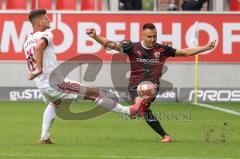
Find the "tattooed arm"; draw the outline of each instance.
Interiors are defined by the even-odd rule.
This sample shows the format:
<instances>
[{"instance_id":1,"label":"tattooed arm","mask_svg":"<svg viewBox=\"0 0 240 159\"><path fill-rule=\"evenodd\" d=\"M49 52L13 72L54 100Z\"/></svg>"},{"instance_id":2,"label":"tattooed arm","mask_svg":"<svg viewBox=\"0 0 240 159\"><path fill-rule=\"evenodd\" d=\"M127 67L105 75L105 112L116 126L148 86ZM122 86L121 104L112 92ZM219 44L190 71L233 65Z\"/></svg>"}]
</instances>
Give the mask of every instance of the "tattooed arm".
<instances>
[{"instance_id":1,"label":"tattooed arm","mask_svg":"<svg viewBox=\"0 0 240 159\"><path fill-rule=\"evenodd\" d=\"M123 52L121 44L116 42L111 41L103 37L96 35L96 30L92 28L90 28L86 30L86 34L93 38L95 40L102 45L107 48L108 48L119 51L119 52Z\"/></svg>"}]
</instances>

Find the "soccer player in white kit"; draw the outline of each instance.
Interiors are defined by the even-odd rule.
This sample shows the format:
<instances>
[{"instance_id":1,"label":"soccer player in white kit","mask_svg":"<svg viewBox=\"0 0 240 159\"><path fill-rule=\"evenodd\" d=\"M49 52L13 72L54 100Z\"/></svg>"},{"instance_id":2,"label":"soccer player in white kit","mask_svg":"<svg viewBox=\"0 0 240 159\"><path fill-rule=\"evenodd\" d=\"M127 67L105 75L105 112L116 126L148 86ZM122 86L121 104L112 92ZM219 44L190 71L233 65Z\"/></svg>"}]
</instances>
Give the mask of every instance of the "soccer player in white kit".
<instances>
[{"instance_id":1,"label":"soccer player in white kit","mask_svg":"<svg viewBox=\"0 0 240 159\"><path fill-rule=\"evenodd\" d=\"M94 101L98 105L102 107L111 111L128 115L132 118L138 116L142 116L144 112L147 107L146 102L142 99L137 103L129 107L125 107L109 98L106 97L97 89L86 86L75 81L59 80L55 84L57 88L52 88L49 81L50 74L55 70L57 66L57 62L56 55L54 50L53 41L53 35L51 31L50 32L49 20L45 9L37 9L31 11L29 15L29 21L31 22L33 29L33 33L30 34L24 44L24 50L26 58L30 72L28 76L28 80L34 80L43 97L44 100L47 105L43 115L42 128L41 137L39 142L42 144L49 144L53 143L50 137L49 130L51 126L56 115L57 108L59 107L64 100L76 100L81 99ZM61 74L56 73L54 78L59 79L63 78Z\"/></svg>"}]
</instances>

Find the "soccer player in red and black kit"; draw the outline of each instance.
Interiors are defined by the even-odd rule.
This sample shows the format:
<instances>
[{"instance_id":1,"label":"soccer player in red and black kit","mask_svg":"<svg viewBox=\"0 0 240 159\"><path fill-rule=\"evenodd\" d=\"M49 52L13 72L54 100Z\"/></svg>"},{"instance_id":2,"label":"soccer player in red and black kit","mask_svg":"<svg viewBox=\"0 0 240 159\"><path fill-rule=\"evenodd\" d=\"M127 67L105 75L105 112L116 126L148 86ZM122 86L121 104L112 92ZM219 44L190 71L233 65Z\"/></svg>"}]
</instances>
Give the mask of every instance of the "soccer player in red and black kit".
<instances>
[{"instance_id":1,"label":"soccer player in red and black kit","mask_svg":"<svg viewBox=\"0 0 240 159\"><path fill-rule=\"evenodd\" d=\"M129 93L132 103L138 101L137 88L138 84L144 81L149 81L153 82L156 86L156 91L159 91L159 83L160 85L159 79L161 78L163 66L168 57L183 56L190 56L209 50L214 49L216 41L213 41L206 45L196 48L175 49L167 45L157 43L157 33L156 28L153 23L144 24L142 32L142 41L138 42L125 41L119 42L121 43L111 41L103 37L96 35L96 30L92 28L86 29L86 34L87 34L105 47L119 51L121 53L127 54L131 63L131 69L130 82L128 88ZM163 137L162 142L171 142L172 138L165 132L157 118L153 114L149 107L144 114L144 118L148 125L153 129L160 135ZM149 106L154 100L149 101Z\"/></svg>"}]
</instances>

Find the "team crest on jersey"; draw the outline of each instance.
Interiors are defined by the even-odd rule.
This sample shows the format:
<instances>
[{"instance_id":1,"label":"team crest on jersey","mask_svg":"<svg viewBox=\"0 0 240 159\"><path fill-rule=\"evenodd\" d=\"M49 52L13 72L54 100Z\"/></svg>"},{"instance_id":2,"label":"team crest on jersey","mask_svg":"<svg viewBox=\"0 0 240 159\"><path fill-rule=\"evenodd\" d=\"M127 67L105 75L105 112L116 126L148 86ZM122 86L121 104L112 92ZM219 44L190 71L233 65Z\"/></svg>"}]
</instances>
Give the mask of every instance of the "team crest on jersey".
<instances>
[{"instance_id":1,"label":"team crest on jersey","mask_svg":"<svg viewBox=\"0 0 240 159\"><path fill-rule=\"evenodd\" d=\"M155 51L154 56L156 59L160 59L160 52L156 52Z\"/></svg>"},{"instance_id":2,"label":"team crest on jersey","mask_svg":"<svg viewBox=\"0 0 240 159\"><path fill-rule=\"evenodd\" d=\"M140 56L142 56L142 52L138 51L137 50L137 54Z\"/></svg>"}]
</instances>

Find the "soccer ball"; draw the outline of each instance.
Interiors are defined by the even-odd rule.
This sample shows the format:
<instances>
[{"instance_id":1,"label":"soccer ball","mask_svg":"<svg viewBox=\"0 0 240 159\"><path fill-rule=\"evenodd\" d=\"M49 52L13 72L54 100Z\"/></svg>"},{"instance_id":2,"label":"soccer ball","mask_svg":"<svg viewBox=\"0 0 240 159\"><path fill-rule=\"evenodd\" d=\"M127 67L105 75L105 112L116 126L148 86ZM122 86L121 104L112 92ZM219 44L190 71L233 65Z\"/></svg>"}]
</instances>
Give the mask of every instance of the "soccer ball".
<instances>
[{"instance_id":1,"label":"soccer ball","mask_svg":"<svg viewBox=\"0 0 240 159\"><path fill-rule=\"evenodd\" d=\"M142 82L138 85L137 90L138 96L140 96L144 98L145 99L150 99L154 97L155 97L156 92L155 87L155 86L152 82L148 81L144 81Z\"/></svg>"}]
</instances>

